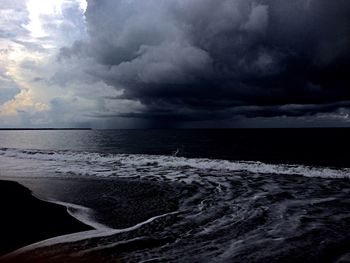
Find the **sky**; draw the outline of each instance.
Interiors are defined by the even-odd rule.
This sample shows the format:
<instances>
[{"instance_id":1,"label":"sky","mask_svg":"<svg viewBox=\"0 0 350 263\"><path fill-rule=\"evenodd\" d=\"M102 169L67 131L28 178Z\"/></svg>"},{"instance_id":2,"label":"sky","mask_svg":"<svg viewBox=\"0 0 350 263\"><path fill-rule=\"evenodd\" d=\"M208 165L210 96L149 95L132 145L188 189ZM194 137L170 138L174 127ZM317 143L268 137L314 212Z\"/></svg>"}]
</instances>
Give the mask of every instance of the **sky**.
<instances>
[{"instance_id":1,"label":"sky","mask_svg":"<svg viewBox=\"0 0 350 263\"><path fill-rule=\"evenodd\" d=\"M201 128L350 126L350 1L344 0L100 0L0 0L0 127L80 127L103 128Z\"/></svg>"}]
</instances>

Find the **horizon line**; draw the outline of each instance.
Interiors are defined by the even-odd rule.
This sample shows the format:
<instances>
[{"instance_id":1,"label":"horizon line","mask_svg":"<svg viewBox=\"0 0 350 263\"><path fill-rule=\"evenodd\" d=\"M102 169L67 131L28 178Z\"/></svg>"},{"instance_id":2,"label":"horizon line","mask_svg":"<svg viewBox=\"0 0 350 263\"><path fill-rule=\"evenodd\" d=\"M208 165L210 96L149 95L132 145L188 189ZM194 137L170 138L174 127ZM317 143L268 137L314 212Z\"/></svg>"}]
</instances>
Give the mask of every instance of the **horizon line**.
<instances>
[{"instance_id":1,"label":"horizon line","mask_svg":"<svg viewBox=\"0 0 350 263\"><path fill-rule=\"evenodd\" d=\"M214 128L47 128L43 127L39 128L0 128L0 131L23 130L23 131L28 130L243 130L264 129L318 129L350 129L350 127L348 126L331 126L327 127L323 126L317 127L309 127L305 126L307 127L248 127Z\"/></svg>"},{"instance_id":2,"label":"horizon line","mask_svg":"<svg viewBox=\"0 0 350 263\"><path fill-rule=\"evenodd\" d=\"M0 130L92 130L92 128L0 128Z\"/></svg>"}]
</instances>

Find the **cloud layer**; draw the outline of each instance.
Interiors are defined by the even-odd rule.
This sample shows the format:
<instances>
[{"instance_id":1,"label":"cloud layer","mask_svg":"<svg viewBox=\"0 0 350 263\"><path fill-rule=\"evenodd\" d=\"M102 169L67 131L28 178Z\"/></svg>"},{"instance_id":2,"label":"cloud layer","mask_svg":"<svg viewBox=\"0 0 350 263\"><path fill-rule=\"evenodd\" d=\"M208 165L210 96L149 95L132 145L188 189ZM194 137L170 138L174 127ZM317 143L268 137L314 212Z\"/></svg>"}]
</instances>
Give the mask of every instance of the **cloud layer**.
<instances>
[{"instance_id":1,"label":"cloud layer","mask_svg":"<svg viewBox=\"0 0 350 263\"><path fill-rule=\"evenodd\" d=\"M318 126L350 126L350 78L348 71L350 64L350 3L346 0L114 0L87 0L87 7L85 0L0 0L0 126L69 126L116 127L213 127Z\"/></svg>"},{"instance_id":2,"label":"cloud layer","mask_svg":"<svg viewBox=\"0 0 350 263\"><path fill-rule=\"evenodd\" d=\"M324 112L336 113L348 107L350 98L350 78L347 72L350 62L350 3L346 0L333 1L323 0L260 0L169 0L117 0L89 0L86 18L89 41L77 42L70 48L62 48L59 59L90 58L95 62L87 71L92 76L123 92L115 98L115 103L123 99L138 101L144 106L141 111L118 114L125 117L133 117L175 120L195 120L229 118L239 115L250 117L298 116L313 115Z\"/></svg>"}]
</instances>

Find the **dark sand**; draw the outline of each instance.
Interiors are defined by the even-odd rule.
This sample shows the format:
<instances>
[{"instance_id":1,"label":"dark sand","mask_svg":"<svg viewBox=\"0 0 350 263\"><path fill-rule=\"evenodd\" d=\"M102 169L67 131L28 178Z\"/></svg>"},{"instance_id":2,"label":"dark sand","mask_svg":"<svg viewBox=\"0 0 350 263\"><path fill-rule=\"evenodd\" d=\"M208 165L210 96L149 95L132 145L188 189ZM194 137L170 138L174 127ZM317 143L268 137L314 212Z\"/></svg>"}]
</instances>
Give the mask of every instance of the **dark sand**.
<instances>
[{"instance_id":1,"label":"dark sand","mask_svg":"<svg viewBox=\"0 0 350 263\"><path fill-rule=\"evenodd\" d=\"M115 229L120 229L130 227L158 215L171 212L177 210L179 197L181 194L176 186L164 183L127 179L120 179L66 178L51 178L47 179L20 179L19 183L29 188L35 195L44 200L57 200L62 202L71 203L92 209L93 213L92 217L99 223Z\"/></svg>"},{"instance_id":2,"label":"dark sand","mask_svg":"<svg viewBox=\"0 0 350 263\"><path fill-rule=\"evenodd\" d=\"M43 200L53 200L77 205L90 208L92 213L90 219L111 228L118 229L130 227L156 216L174 211L178 209L179 196L183 194L176 185L156 182L147 182L139 180L115 179L111 180L105 179L70 178L28 179L18 178L17 181L32 191L35 196ZM7 252L28 244L64 234L90 229L67 214L64 207L41 201L30 195L30 191L16 183L0 181L1 201L7 214L6 224L3 220L1 226L7 226L6 235L1 235L1 243L7 244L6 250L2 245L3 253ZM76 257L73 261L69 257L69 252L51 252L43 248L18 254L12 254L11 257L0 258L0 262L76 262ZM89 262L100 262L98 261L85 259Z\"/></svg>"},{"instance_id":3,"label":"dark sand","mask_svg":"<svg viewBox=\"0 0 350 263\"><path fill-rule=\"evenodd\" d=\"M89 230L91 227L87 226L69 215L66 208L62 206L42 201L32 196L30 191L16 182L0 181L0 205L1 209L0 224L0 256L24 246L46 239L53 237L71 233Z\"/></svg>"}]
</instances>

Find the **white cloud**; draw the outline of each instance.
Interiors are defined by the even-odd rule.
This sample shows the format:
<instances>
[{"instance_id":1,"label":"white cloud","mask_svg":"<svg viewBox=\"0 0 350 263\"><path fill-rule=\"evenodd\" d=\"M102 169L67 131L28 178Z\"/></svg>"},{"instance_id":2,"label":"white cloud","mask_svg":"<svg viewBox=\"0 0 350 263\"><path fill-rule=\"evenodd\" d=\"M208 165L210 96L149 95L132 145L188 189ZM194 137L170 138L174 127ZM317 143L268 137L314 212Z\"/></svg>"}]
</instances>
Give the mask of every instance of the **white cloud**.
<instances>
[{"instance_id":1,"label":"white cloud","mask_svg":"<svg viewBox=\"0 0 350 263\"><path fill-rule=\"evenodd\" d=\"M23 116L32 119L31 123L35 123L34 116L38 117L38 122L46 121L46 126L58 121L58 116L55 112L54 101L59 100L75 106L62 117L61 123L70 118L66 115L76 116L79 109L94 111L98 108L98 104L92 96L88 97L82 90L86 90L86 74L80 71L79 66L72 64L68 65L70 70L69 79L64 86L51 81L55 75L66 74L68 68L57 61L57 53L62 46L71 45L74 41L84 39L86 35L85 20L84 14L87 4L85 0L49 0L45 1L39 0L0 0L0 86L0 122L2 126L11 125L29 125L23 122Z\"/></svg>"}]
</instances>

